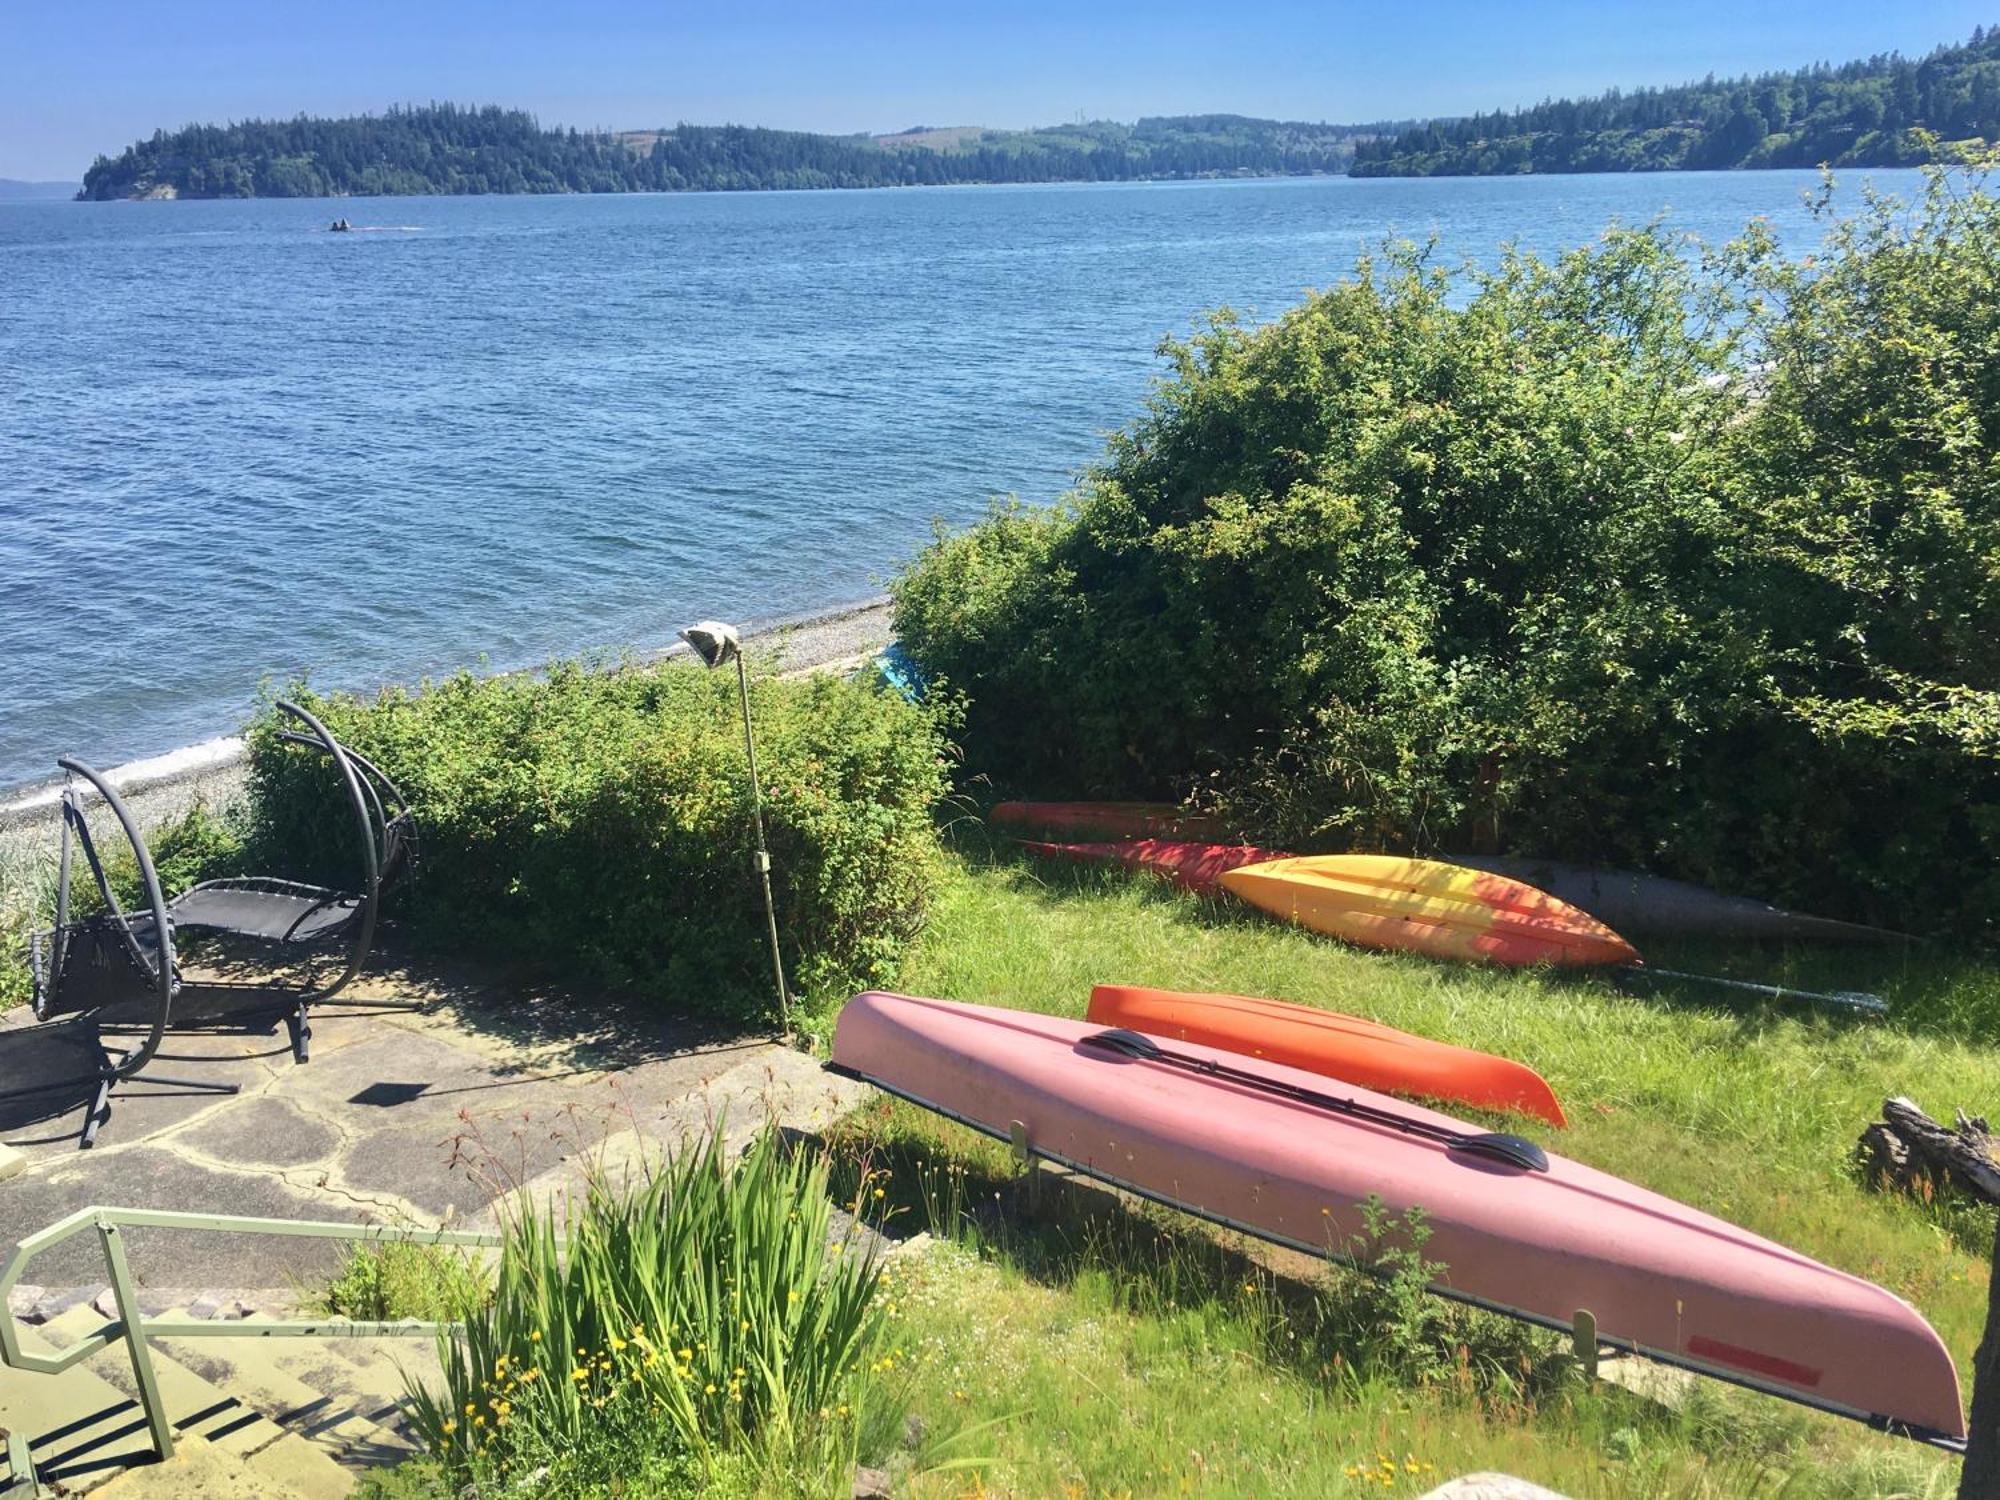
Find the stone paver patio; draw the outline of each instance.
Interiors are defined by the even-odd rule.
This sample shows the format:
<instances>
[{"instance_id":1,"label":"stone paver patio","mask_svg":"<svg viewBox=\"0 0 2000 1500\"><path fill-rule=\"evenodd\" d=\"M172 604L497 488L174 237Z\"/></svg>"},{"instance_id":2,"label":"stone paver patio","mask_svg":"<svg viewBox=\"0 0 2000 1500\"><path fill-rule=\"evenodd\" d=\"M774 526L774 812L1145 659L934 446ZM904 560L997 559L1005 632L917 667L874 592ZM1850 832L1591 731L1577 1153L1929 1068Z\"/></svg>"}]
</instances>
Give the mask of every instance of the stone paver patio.
<instances>
[{"instance_id":1,"label":"stone paver patio","mask_svg":"<svg viewBox=\"0 0 2000 1500\"><path fill-rule=\"evenodd\" d=\"M176 1091L138 1078L118 1089L94 1150L77 1150L87 1091L0 1102L0 1138L26 1155L24 1170L0 1184L0 1240L15 1241L89 1204L434 1226L490 1224L496 1197L525 1186L540 1194L580 1182L591 1163L614 1171L720 1117L745 1134L767 1117L811 1127L852 1104L859 1090L771 1040L649 1016L641 1004L596 1001L492 976L397 963L349 992L355 1000L422 1000L423 1012L374 1012L335 1003L316 1010L310 1063L294 1063L283 1027L265 1014L218 1015L211 1029L172 1031L150 1071L242 1084L234 1097ZM129 1233L132 1266L147 1288L270 1288L315 1279L339 1263L340 1247L325 1242L142 1230ZM0 1023L0 1084L72 1074L91 1065L83 1036L24 1027L25 1010ZM81 1236L36 1261L27 1278L41 1289L102 1284L102 1258L93 1237Z\"/></svg>"}]
</instances>

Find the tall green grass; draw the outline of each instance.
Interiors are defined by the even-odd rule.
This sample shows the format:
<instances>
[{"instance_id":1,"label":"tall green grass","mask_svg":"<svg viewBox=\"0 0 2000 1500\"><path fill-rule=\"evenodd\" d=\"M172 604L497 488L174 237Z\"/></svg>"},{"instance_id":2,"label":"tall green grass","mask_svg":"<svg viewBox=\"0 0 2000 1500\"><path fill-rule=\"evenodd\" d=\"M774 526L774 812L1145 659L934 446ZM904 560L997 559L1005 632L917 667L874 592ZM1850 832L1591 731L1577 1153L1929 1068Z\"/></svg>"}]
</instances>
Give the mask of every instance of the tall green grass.
<instances>
[{"instance_id":1,"label":"tall green grass","mask_svg":"<svg viewBox=\"0 0 2000 1500\"><path fill-rule=\"evenodd\" d=\"M54 904L55 864L42 850L24 839L0 842L0 1013L25 1002L30 998L31 980L25 957L29 933L44 921Z\"/></svg>"},{"instance_id":2,"label":"tall green grass","mask_svg":"<svg viewBox=\"0 0 2000 1500\"><path fill-rule=\"evenodd\" d=\"M456 1483L532 1481L543 1494L587 1492L619 1475L642 1472L720 1485L732 1475L785 1476L803 1493L836 1483L882 1426L871 1379L883 1366L872 1354L880 1331L880 1265L832 1230L827 1161L815 1152L790 1152L767 1130L738 1161L726 1157L719 1133L682 1152L632 1186L599 1181L567 1206L520 1204L507 1227L491 1302L440 1342L443 1390L412 1389L416 1430Z\"/></svg>"}]
</instances>

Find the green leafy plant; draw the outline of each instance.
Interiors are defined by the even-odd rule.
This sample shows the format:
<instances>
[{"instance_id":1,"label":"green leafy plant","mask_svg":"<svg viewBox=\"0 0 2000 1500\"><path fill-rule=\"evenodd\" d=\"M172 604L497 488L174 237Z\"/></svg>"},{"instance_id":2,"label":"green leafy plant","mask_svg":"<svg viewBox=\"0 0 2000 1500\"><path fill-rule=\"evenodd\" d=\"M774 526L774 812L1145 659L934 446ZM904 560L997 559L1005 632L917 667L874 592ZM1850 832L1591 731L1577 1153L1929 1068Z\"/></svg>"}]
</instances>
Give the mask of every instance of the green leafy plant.
<instances>
[{"instance_id":1,"label":"green leafy plant","mask_svg":"<svg viewBox=\"0 0 2000 1500\"><path fill-rule=\"evenodd\" d=\"M1007 509L927 547L894 585L896 627L914 658L965 695L968 767L1037 795L1178 796L1217 806L1257 841L1299 847L1494 848L1652 870L1889 925L1993 931L2000 895L2000 670L1991 623L2000 613L2000 385L1990 377L2000 339L2000 203L1941 173L1919 205L1874 201L1809 264L1783 263L1762 227L1713 252L1654 228L1620 229L1555 260L1514 252L1490 269L1447 269L1428 247L1394 246L1273 323L1254 330L1221 313L1191 339L1163 345L1171 376L1070 498L1050 510Z\"/></svg>"},{"instance_id":2,"label":"green leafy plant","mask_svg":"<svg viewBox=\"0 0 2000 1500\"><path fill-rule=\"evenodd\" d=\"M1515 1403L1544 1397L1574 1384L1576 1365L1552 1335L1519 1322L1437 1297L1429 1287L1450 1285L1449 1266L1427 1259L1423 1251L1433 1232L1421 1207L1393 1217L1378 1197L1359 1205L1362 1228L1341 1247L1362 1269L1331 1270L1314 1304L1313 1344L1364 1376L1381 1376L1409 1385L1448 1383L1487 1402Z\"/></svg>"},{"instance_id":3,"label":"green leafy plant","mask_svg":"<svg viewBox=\"0 0 2000 1500\"><path fill-rule=\"evenodd\" d=\"M446 1321L461 1319L482 1306L490 1297L490 1278L465 1252L419 1242L385 1242L352 1244L340 1271L312 1299L328 1315L362 1321L415 1320Z\"/></svg>"},{"instance_id":4,"label":"green leafy plant","mask_svg":"<svg viewBox=\"0 0 2000 1500\"><path fill-rule=\"evenodd\" d=\"M760 895L750 864L749 788L733 679L681 665L608 671L565 662L544 675L481 679L464 674L413 691L391 690L371 700L303 695L337 734L380 766L411 798L422 824L422 864L406 908L416 936L651 992L688 1011L746 1018L771 1004ZM829 993L886 980L919 922L937 871L932 809L946 788L944 725L933 715L866 685L819 677L801 681L755 680L752 687L781 935L788 972L803 991ZM280 740L276 717L263 717L249 736L254 842L328 878L352 878L355 832L323 758Z\"/></svg>"},{"instance_id":5,"label":"green leafy plant","mask_svg":"<svg viewBox=\"0 0 2000 1500\"><path fill-rule=\"evenodd\" d=\"M827 1160L814 1152L788 1153L767 1129L738 1160L728 1157L718 1131L629 1188L598 1180L565 1210L524 1203L508 1226L491 1302L439 1345L445 1385L439 1393L412 1387L416 1425L433 1454L456 1476L505 1479L538 1472L554 1492L602 1481L636 1463L666 1464L711 1477L735 1464L804 1476L850 1473L875 1372L880 1268L852 1239L830 1234Z\"/></svg>"}]
</instances>

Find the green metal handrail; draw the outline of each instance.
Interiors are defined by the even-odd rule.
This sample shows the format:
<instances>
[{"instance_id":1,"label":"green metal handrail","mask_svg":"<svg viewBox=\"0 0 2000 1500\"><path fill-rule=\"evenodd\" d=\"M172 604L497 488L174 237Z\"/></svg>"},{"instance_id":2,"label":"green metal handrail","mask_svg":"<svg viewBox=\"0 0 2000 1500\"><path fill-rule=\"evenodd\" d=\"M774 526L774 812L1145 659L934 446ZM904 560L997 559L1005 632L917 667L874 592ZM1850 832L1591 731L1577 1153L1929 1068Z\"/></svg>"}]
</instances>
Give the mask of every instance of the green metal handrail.
<instances>
[{"instance_id":1,"label":"green metal handrail","mask_svg":"<svg viewBox=\"0 0 2000 1500\"><path fill-rule=\"evenodd\" d=\"M157 1459L164 1462L175 1452L172 1428L152 1364L149 1342L154 1337L423 1337L459 1326L455 1323L417 1320L366 1321L335 1318L248 1323L234 1320L147 1319L140 1309L121 1231L129 1227L253 1234L360 1242L409 1242L477 1248L499 1248L503 1238L496 1232L414 1228L95 1206L81 1209L18 1243L0 1276L0 1363L19 1370L58 1374L123 1338L126 1342ZM91 1229L97 1230L119 1315L55 1356L31 1354L24 1348L8 1300L33 1257ZM10 1440L10 1455L20 1464L20 1448Z\"/></svg>"}]
</instances>

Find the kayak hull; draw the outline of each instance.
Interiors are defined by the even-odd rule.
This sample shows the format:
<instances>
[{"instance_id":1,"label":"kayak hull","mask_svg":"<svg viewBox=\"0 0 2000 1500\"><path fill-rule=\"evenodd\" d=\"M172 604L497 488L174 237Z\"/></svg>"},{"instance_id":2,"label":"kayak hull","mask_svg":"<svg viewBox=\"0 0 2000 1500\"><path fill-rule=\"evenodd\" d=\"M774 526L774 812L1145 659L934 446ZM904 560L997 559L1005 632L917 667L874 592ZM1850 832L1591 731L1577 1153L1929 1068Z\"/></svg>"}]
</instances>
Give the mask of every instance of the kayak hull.
<instances>
[{"instance_id":1,"label":"kayak hull","mask_svg":"<svg viewBox=\"0 0 2000 1500\"><path fill-rule=\"evenodd\" d=\"M876 992L850 1000L836 1027L832 1066L1000 1138L1021 1132L1031 1153L1260 1237L1324 1256L1370 1258L1358 1206L1376 1197L1392 1217L1420 1208L1433 1233L1422 1254L1446 1267L1433 1290L1553 1327L1568 1327L1579 1310L1590 1311L1605 1342L1836 1412L1949 1443L1965 1432L1955 1366L1936 1334L1912 1308L1884 1290L1611 1175L1551 1155L1547 1172L1531 1171L1230 1081L1079 1044L1098 1029L1088 1022ZM1177 1051L1251 1071L1278 1084L1324 1091L1318 1075L1185 1043ZM1424 1108L1355 1089L1355 1101L1454 1132L1473 1128Z\"/></svg>"},{"instance_id":2,"label":"kayak hull","mask_svg":"<svg viewBox=\"0 0 2000 1500\"><path fill-rule=\"evenodd\" d=\"M1189 812L1170 803L1121 802L1012 802L997 803L988 814L989 825L1005 829L1050 831L1072 837L1121 839L1130 838L1197 839L1221 837L1218 820Z\"/></svg>"},{"instance_id":3,"label":"kayak hull","mask_svg":"<svg viewBox=\"0 0 2000 1500\"><path fill-rule=\"evenodd\" d=\"M1126 1028L1177 1042L1190 1041L1209 1047L1266 1060L1383 1092L1413 1094L1482 1108L1528 1114L1561 1128L1567 1120L1550 1085L1535 1070L1513 1060L1432 1040L1354 1016L1281 1000L1223 994L1187 993L1130 986L1100 985L1093 988L1086 1019L1100 1026Z\"/></svg>"},{"instance_id":4,"label":"kayak hull","mask_svg":"<svg viewBox=\"0 0 2000 1500\"><path fill-rule=\"evenodd\" d=\"M1806 941L1862 944L1907 941L1902 935L1884 929L1793 912L1750 898L1728 896L1694 884L1635 872L1608 870L1540 859L1475 855L1448 855L1453 862L1529 883L1586 911L1621 932L1734 941Z\"/></svg>"},{"instance_id":5,"label":"kayak hull","mask_svg":"<svg viewBox=\"0 0 2000 1500\"><path fill-rule=\"evenodd\" d=\"M1217 844L1163 839L1130 839L1113 842L1058 843L1023 840L1021 847L1039 856L1079 863L1116 863L1158 874L1185 889L1208 895L1221 889L1220 876L1230 869L1289 857L1285 852L1244 845Z\"/></svg>"},{"instance_id":6,"label":"kayak hull","mask_svg":"<svg viewBox=\"0 0 2000 1500\"><path fill-rule=\"evenodd\" d=\"M1218 878L1225 889L1269 913L1362 946L1420 953L1437 958L1486 961L1509 966L1591 966L1637 962L1638 954L1619 934L1589 914L1537 888L1500 875L1432 861L1381 855L1298 856L1226 871Z\"/></svg>"}]
</instances>

